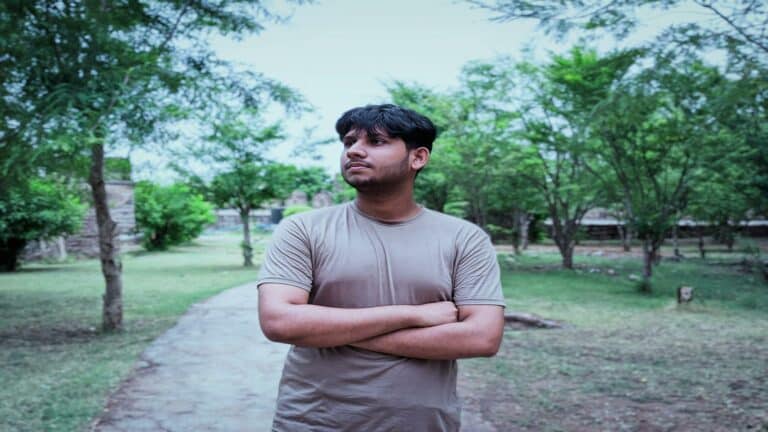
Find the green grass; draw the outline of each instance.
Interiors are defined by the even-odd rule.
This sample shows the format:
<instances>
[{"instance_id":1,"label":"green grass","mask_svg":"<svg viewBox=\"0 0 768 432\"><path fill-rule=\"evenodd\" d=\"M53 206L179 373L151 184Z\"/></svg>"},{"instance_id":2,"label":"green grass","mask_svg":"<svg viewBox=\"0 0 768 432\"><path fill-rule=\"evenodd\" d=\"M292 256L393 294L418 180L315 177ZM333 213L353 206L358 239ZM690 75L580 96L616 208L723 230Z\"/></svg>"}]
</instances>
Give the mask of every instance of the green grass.
<instances>
[{"instance_id":1,"label":"green grass","mask_svg":"<svg viewBox=\"0 0 768 432\"><path fill-rule=\"evenodd\" d=\"M744 273L739 266L714 264L696 259L663 263L655 269L652 295L639 294L629 274L640 274L640 259L576 256L577 271L555 269L560 257L552 252L518 257L502 257L504 288L509 310L532 313L566 322L569 327L563 330L507 331L501 351L494 359L473 359L463 362L465 393L481 407L485 416L501 430L742 430L768 428L768 297L768 285L754 274ZM676 306L675 289L682 284L695 287L695 302L683 307Z\"/></svg>"},{"instance_id":2,"label":"green grass","mask_svg":"<svg viewBox=\"0 0 768 432\"><path fill-rule=\"evenodd\" d=\"M257 270L242 268L237 234L228 233L200 238L193 244L158 253L139 252L123 254L125 331L116 334L100 333L101 298L104 288L98 261L88 260L65 264L32 264L13 274L0 274L0 383L0 431L81 431L102 408L108 394L127 375L138 356L152 340L172 325L189 306L232 286L255 280ZM257 244L257 251L263 249L263 240Z\"/></svg>"}]
</instances>

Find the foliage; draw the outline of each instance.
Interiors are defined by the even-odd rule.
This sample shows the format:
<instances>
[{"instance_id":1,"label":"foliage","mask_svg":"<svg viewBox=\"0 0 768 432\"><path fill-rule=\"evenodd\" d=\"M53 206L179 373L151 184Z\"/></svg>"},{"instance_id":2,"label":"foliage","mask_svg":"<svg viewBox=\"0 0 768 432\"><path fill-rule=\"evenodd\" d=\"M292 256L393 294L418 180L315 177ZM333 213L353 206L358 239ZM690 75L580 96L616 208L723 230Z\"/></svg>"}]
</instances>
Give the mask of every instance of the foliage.
<instances>
[{"instance_id":1,"label":"foliage","mask_svg":"<svg viewBox=\"0 0 768 432\"><path fill-rule=\"evenodd\" d=\"M37 239L47 239L59 235L75 233L81 228L85 207L80 201L79 197L64 185L51 180L30 179L25 181L19 181L13 186L0 189L0 271L13 271L17 269L21 253L28 242Z\"/></svg>"},{"instance_id":2,"label":"foliage","mask_svg":"<svg viewBox=\"0 0 768 432\"><path fill-rule=\"evenodd\" d=\"M489 10L494 14L493 20L501 22L523 19L535 19L545 31L561 37L572 31L581 31L590 35L611 33L619 38L625 38L643 24L642 17L647 14L652 16L679 8L676 13L689 13L698 19L691 22L679 22L666 27L659 39L661 44L688 51L713 47L727 50L732 57L731 62L762 62L764 67L768 46L765 37L768 26L768 7L764 2L752 0L729 1L723 0L695 0L691 2L682 0L603 0L587 1L575 0L555 2L544 0L467 0L471 4Z\"/></svg>"},{"instance_id":3,"label":"foliage","mask_svg":"<svg viewBox=\"0 0 768 432\"><path fill-rule=\"evenodd\" d=\"M182 184L174 184L170 186L161 186L145 181L137 183L135 190L135 208L137 225L142 233L142 245L149 250L161 250L190 241L200 235L205 227L216 221L212 206L203 200L201 196L193 193L188 187Z\"/></svg>"},{"instance_id":4,"label":"foliage","mask_svg":"<svg viewBox=\"0 0 768 432\"><path fill-rule=\"evenodd\" d=\"M115 180L130 181L131 179L132 166L129 158L107 157L109 158L105 158L105 163L104 168L106 180Z\"/></svg>"},{"instance_id":5,"label":"foliage","mask_svg":"<svg viewBox=\"0 0 768 432\"><path fill-rule=\"evenodd\" d=\"M313 208L309 206L303 205L292 205L294 206L289 206L284 209L283 213L283 217L288 217L292 215L309 211L313 210Z\"/></svg>"},{"instance_id":6,"label":"foliage","mask_svg":"<svg viewBox=\"0 0 768 432\"><path fill-rule=\"evenodd\" d=\"M350 201L354 200L356 196L356 190L345 181L340 173L337 173L333 180L332 193L332 199L334 204L339 204Z\"/></svg>"},{"instance_id":7,"label":"foliage","mask_svg":"<svg viewBox=\"0 0 768 432\"><path fill-rule=\"evenodd\" d=\"M291 193L298 190L304 192L310 202L317 193L332 190L332 185L331 178L323 167L299 167L289 164L273 163L276 170L272 180L276 185L276 191L275 198L281 200L289 197Z\"/></svg>"},{"instance_id":8,"label":"foliage","mask_svg":"<svg viewBox=\"0 0 768 432\"><path fill-rule=\"evenodd\" d=\"M169 140L175 134L166 126L211 103L211 95L224 93L250 107L263 105L265 101L275 100L294 108L302 103L294 91L254 72L238 72L228 63L216 58L205 39L213 32L236 36L261 30L264 23L281 19L257 0L224 1L214 5L207 2L149 1L112 2L77 1L55 2L37 0L5 2L0 5L0 38L3 55L0 60L2 125L0 129L0 174L17 175L16 166L36 167L35 160L45 161L48 169L86 177L91 188L98 227L101 259L106 286L104 302L104 327L116 330L122 326L122 295L121 268L115 222L111 219L104 183L104 160L110 149L125 145L144 146L149 142Z\"/></svg>"}]
</instances>

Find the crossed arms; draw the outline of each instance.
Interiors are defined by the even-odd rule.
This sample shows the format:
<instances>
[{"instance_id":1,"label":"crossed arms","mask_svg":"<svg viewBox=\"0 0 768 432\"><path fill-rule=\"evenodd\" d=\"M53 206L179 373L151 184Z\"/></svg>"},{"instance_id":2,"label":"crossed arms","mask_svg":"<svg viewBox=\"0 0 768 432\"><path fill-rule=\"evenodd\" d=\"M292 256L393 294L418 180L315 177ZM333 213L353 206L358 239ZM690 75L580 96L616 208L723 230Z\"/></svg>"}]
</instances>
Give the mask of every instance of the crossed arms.
<instances>
[{"instance_id":1,"label":"crossed arms","mask_svg":"<svg viewBox=\"0 0 768 432\"><path fill-rule=\"evenodd\" d=\"M448 301L416 305L399 305L362 308L337 308L308 304L309 292L289 285L266 283L259 286L259 312L261 328L269 340L301 346L316 347L329 347L349 345L382 353L413 358L447 360L469 357L493 356L498 350L502 339L504 320L502 307L493 305L473 305L457 306Z\"/></svg>"}]
</instances>

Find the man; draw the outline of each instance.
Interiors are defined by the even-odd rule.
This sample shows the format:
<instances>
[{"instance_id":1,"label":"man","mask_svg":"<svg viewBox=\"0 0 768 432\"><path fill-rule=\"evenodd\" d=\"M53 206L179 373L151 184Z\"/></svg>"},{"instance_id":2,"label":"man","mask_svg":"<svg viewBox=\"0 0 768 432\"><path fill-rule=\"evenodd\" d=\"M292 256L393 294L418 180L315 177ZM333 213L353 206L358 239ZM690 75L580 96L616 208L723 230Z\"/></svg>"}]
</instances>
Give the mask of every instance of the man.
<instances>
[{"instance_id":1,"label":"man","mask_svg":"<svg viewBox=\"0 0 768 432\"><path fill-rule=\"evenodd\" d=\"M487 235L474 224L420 207L412 198L416 174L427 164L436 132L430 119L395 105L370 105L345 112L335 126L343 145L341 168L344 179L357 190L356 201L287 218L277 227L258 281L260 324L268 339L294 345L286 358L272 431L459 431L460 407L456 392L457 358L495 355L503 334L503 301L496 255Z\"/></svg>"}]
</instances>

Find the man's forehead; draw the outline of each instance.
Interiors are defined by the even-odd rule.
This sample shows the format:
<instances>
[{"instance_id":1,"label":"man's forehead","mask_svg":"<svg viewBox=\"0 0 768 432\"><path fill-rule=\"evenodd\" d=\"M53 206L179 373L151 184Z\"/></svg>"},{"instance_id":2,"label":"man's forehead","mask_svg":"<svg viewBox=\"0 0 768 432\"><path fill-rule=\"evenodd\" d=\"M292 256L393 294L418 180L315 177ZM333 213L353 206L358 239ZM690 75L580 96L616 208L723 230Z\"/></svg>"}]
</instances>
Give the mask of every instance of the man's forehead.
<instances>
[{"instance_id":1,"label":"man's forehead","mask_svg":"<svg viewBox=\"0 0 768 432\"><path fill-rule=\"evenodd\" d=\"M356 128L352 127L344 136L344 138L351 137L360 138L358 137L365 136L369 138L375 137L392 138L387 132L382 129L378 128L372 130L368 130L363 128Z\"/></svg>"}]
</instances>

